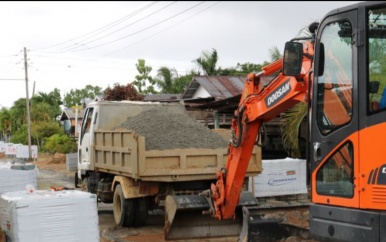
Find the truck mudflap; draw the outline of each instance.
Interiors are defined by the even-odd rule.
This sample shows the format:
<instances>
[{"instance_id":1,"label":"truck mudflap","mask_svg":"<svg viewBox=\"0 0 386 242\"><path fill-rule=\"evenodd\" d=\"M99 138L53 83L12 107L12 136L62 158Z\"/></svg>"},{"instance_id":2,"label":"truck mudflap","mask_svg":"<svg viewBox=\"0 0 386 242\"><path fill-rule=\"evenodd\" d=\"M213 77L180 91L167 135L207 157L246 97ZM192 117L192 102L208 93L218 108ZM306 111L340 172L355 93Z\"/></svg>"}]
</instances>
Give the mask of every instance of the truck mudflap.
<instances>
[{"instance_id":1,"label":"truck mudflap","mask_svg":"<svg viewBox=\"0 0 386 242\"><path fill-rule=\"evenodd\" d=\"M164 230L165 240L188 239L208 238L238 236L240 235L242 227L242 223L241 206L257 206L257 199L249 192L241 192L240 201L236 209L236 215L234 219L224 220L217 220L205 211L211 210L210 205L204 196L196 195L179 195L175 196L171 195L167 196L165 202L165 225ZM237 212L241 213L238 216Z\"/></svg>"}]
</instances>

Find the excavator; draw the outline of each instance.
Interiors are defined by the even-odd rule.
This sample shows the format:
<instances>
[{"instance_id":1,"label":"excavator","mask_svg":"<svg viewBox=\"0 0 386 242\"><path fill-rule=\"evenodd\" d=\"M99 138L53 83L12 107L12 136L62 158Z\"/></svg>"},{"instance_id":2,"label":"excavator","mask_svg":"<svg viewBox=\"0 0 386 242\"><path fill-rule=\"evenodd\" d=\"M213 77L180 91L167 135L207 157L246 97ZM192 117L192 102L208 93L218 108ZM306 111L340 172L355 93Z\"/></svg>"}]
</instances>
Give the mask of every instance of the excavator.
<instances>
[{"instance_id":1,"label":"excavator","mask_svg":"<svg viewBox=\"0 0 386 242\"><path fill-rule=\"evenodd\" d=\"M263 68L260 73L252 73L247 76L239 104L232 122L232 138L229 142L229 152L226 165L217 174L217 181L200 194L187 198L182 195L167 196L165 204L165 239L189 237L202 238L226 235L228 230L224 229L232 222L244 221L243 225L238 227L240 234L239 241L254 241L248 227L255 222L250 215L254 208L254 204L242 203L242 186L251 152L260 135L263 123L272 119L299 103L305 103L307 107L308 140L306 157L310 170L311 203L309 205L309 237L322 241L386 241L386 147L384 141L386 134L386 110L379 105L386 82L386 2L362 2L327 12L322 20L309 25L310 37L294 38L285 44L283 58ZM177 220L178 213L193 209L199 209L204 220L220 222L215 226L200 227L196 220ZM278 75L266 86L260 85L261 76ZM173 232L174 227L182 233Z\"/></svg>"}]
</instances>

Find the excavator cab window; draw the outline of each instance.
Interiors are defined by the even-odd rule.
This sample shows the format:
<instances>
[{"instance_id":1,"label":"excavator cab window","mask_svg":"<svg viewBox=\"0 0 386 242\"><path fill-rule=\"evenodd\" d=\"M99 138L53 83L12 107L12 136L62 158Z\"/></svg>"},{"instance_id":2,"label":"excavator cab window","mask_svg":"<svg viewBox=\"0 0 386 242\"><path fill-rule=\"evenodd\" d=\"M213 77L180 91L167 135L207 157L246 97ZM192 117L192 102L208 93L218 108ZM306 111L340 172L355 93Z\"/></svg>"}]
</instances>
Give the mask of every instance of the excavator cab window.
<instances>
[{"instance_id":1,"label":"excavator cab window","mask_svg":"<svg viewBox=\"0 0 386 242\"><path fill-rule=\"evenodd\" d=\"M283 60L283 74L287 76L296 76L300 74L302 63L303 46L301 43L297 42L287 42L285 45L284 55Z\"/></svg>"},{"instance_id":2,"label":"excavator cab window","mask_svg":"<svg viewBox=\"0 0 386 242\"><path fill-rule=\"evenodd\" d=\"M317 124L322 134L326 135L339 128L347 124L351 121L353 112L352 103L353 82L352 53L352 28L350 22L346 20L336 22L332 22L324 28L321 38L321 45L323 48L319 51L324 51L323 58L324 63L320 63L323 67L323 73L319 73L317 84Z\"/></svg>"},{"instance_id":3,"label":"excavator cab window","mask_svg":"<svg viewBox=\"0 0 386 242\"><path fill-rule=\"evenodd\" d=\"M324 163L322 167L318 170L316 178L316 189L318 194L331 196L352 197L354 193L353 166L353 147L352 143L348 142L339 149Z\"/></svg>"},{"instance_id":4,"label":"excavator cab window","mask_svg":"<svg viewBox=\"0 0 386 242\"><path fill-rule=\"evenodd\" d=\"M386 60L385 56L386 48L386 8L379 8L377 9L370 9L368 12L368 21L367 30L369 38L368 39L368 51L369 55L368 62L369 60L368 68L369 66L368 86L367 84L368 90L367 89L368 98L368 108L370 113L375 113L382 110L386 110Z\"/></svg>"}]
</instances>

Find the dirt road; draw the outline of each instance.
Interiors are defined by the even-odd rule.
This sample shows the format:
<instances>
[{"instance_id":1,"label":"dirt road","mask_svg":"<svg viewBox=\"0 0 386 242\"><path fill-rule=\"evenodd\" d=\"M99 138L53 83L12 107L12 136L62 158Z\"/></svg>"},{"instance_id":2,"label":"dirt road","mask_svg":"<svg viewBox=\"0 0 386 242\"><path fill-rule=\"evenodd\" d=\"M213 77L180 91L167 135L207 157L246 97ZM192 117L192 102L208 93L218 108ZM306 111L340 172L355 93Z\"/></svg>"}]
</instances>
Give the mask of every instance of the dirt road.
<instances>
[{"instance_id":1,"label":"dirt road","mask_svg":"<svg viewBox=\"0 0 386 242\"><path fill-rule=\"evenodd\" d=\"M115 225L111 204L98 203L98 207L100 234L100 242L140 242L144 241L161 242L165 242L163 232L164 216L162 211L155 211L150 214L147 225L139 228L122 228ZM37 180L39 190L49 189L52 187L74 187L74 176L75 172L69 172L66 168L65 159L49 155L39 154L38 160L33 162L39 169ZM237 241L238 237L226 237L226 238L183 240L176 240L173 242L233 242ZM276 241L294 242L299 241L313 241L311 240L306 240L304 236L294 236L290 235L279 239L271 240L266 240L271 242ZM0 162L6 162L10 160L2 158Z\"/></svg>"}]
</instances>

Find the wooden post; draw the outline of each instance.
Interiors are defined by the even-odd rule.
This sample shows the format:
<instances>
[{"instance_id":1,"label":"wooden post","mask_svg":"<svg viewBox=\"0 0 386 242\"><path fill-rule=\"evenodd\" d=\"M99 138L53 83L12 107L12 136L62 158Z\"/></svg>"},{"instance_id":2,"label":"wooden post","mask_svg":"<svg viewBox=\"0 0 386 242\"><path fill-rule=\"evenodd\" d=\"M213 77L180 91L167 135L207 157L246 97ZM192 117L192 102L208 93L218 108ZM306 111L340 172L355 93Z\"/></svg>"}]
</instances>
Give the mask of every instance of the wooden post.
<instances>
[{"instance_id":1,"label":"wooden post","mask_svg":"<svg viewBox=\"0 0 386 242\"><path fill-rule=\"evenodd\" d=\"M28 69L27 58L27 54L26 47L24 47L24 59L25 73L26 91L26 102L27 120L28 139L28 148L29 156L28 161L30 161L32 157L31 146L31 140L30 121L30 114L29 99L28 80Z\"/></svg>"}]
</instances>

